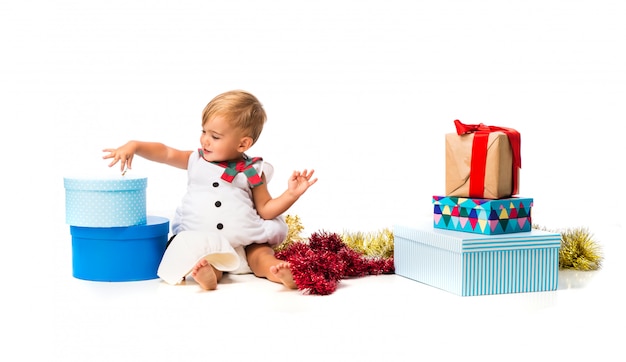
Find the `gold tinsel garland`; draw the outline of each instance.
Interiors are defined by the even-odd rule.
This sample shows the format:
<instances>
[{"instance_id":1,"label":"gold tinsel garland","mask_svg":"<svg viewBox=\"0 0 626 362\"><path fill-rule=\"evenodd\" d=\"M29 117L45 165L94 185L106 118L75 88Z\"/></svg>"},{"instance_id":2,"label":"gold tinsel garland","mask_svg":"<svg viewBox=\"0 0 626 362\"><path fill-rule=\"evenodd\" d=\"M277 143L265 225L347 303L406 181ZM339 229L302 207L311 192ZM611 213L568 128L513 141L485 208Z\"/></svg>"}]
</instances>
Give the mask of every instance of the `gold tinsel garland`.
<instances>
[{"instance_id":1,"label":"gold tinsel garland","mask_svg":"<svg viewBox=\"0 0 626 362\"><path fill-rule=\"evenodd\" d=\"M347 246L359 253L365 256L380 258L389 258L393 257L394 249L394 237L392 229L385 228L377 232L371 232L367 233L363 232L345 232L341 234L342 239Z\"/></svg>"},{"instance_id":2,"label":"gold tinsel garland","mask_svg":"<svg viewBox=\"0 0 626 362\"><path fill-rule=\"evenodd\" d=\"M344 232L339 234L343 242L350 248L362 255L369 257L384 258L384 259L393 257L394 249L394 238L392 229L385 228L377 232ZM288 233L285 241L276 247L275 251L279 252L285 249L295 242L306 242L305 238L302 237L301 234L304 228L298 215L287 215L285 219L288 226Z\"/></svg>"},{"instance_id":3,"label":"gold tinsel garland","mask_svg":"<svg viewBox=\"0 0 626 362\"><path fill-rule=\"evenodd\" d=\"M559 268L564 269L572 269L584 271L600 270L602 264L603 258L600 247L594 239L588 229L584 227L570 228L562 230L550 230L539 226L533 225L534 229L552 232L559 232L561 235L561 247L559 251Z\"/></svg>"},{"instance_id":4,"label":"gold tinsel garland","mask_svg":"<svg viewBox=\"0 0 626 362\"><path fill-rule=\"evenodd\" d=\"M300 220L299 216L286 215L285 220L287 224L288 228L288 233L284 242L273 248L277 253L286 249L295 242L304 242L304 238L301 236L301 232L305 229L304 228Z\"/></svg>"},{"instance_id":5,"label":"gold tinsel garland","mask_svg":"<svg viewBox=\"0 0 626 362\"><path fill-rule=\"evenodd\" d=\"M559 268L586 271L597 270L601 268L603 258L600 247L587 228L582 227L559 230L552 230L533 224L533 229L560 233L562 238L559 253ZM387 258L393 257L394 249L394 238L393 231L387 227L377 232L344 232L339 234L346 245L360 254L368 257ZM274 249L279 252L295 242L307 242L301 234L304 228L298 215L287 215L285 219L288 226L288 233L285 241Z\"/></svg>"}]
</instances>

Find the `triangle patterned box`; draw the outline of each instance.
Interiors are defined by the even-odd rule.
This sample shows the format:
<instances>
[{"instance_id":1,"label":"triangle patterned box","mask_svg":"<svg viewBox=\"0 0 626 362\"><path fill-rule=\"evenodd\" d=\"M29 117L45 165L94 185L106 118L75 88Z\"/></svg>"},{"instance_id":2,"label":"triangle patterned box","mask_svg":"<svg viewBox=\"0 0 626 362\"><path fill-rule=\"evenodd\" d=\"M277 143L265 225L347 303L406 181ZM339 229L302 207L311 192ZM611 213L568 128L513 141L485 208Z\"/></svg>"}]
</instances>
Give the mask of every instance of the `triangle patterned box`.
<instances>
[{"instance_id":1,"label":"triangle patterned box","mask_svg":"<svg viewBox=\"0 0 626 362\"><path fill-rule=\"evenodd\" d=\"M528 232L496 235L483 235L447 230L436 229L429 226L421 227L394 226L394 251L395 273L404 277L462 296L469 296L529 292L552 291L557 289L561 235L534 229Z\"/></svg>"},{"instance_id":2,"label":"triangle patterned box","mask_svg":"<svg viewBox=\"0 0 626 362\"><path fill-rule=\"evenodd\" d=\"M517 197L498 199L469 198L450 196L433 196L434 214L433 224L435 228L490 235L531 231L532 226L531 211L534 199Z\"/></svg>"}]
</instances>

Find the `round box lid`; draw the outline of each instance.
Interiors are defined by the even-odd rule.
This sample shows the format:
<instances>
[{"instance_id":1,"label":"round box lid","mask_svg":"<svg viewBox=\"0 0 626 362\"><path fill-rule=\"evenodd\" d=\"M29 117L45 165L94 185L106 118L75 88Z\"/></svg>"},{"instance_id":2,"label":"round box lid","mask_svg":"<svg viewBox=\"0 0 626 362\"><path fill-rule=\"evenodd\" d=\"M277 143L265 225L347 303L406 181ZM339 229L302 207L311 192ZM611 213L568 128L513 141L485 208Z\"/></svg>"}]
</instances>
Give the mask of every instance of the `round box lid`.
<instances>
[{"instance_id":1,"label":"round box lid","mask_svg":"<svg viewBox=\"0 0 626 362\"><path fill-rule=\"evenodd\" d=\"M134 177L118 176L120 177L102 178L64 178L64 186L66 190L102 191L119 191L145 189L147 186L147 177Z\"/></svg>"}]
</instances>

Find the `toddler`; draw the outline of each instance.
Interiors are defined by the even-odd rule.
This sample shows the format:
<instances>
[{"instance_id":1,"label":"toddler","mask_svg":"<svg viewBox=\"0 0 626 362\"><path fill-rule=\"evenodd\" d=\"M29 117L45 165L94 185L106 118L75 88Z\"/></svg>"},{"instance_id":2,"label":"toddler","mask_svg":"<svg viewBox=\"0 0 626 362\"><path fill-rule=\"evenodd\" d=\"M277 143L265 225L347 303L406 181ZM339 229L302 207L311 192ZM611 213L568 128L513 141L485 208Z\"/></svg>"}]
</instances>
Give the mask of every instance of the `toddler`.
<instances>
[{"instance_id":1,"label":"toddler","mask_svg":"<svg viewBox=\"0 0 626 362\"><path fill-rule=\"evenodd\" d=\"M157 142L130 141L117 149L104 149L104 159L112 159L108 166L112 167L119 162L122 171L131 168L133 157L137 155L145 159L188 170L188 189L172 221L172 234L159 268L158 275L170 284L177 284L190 274L204 290L214 290L225 272L254 274L292 289L296 288L288 263L275 258L273 247L285 240L288 229L282 216L318 178L313 178L314 170L294 171L288 180L288 187L282 194L273 198L266 187L273 175L273 166L259 157L250 157L245 153L258 140L266 120L266 113L257 98L248 92L237 90L218 95L205 106L202 116L202 133L200 137L200 148L196 150L179 150Z\"/></svg>"}]
</instances>

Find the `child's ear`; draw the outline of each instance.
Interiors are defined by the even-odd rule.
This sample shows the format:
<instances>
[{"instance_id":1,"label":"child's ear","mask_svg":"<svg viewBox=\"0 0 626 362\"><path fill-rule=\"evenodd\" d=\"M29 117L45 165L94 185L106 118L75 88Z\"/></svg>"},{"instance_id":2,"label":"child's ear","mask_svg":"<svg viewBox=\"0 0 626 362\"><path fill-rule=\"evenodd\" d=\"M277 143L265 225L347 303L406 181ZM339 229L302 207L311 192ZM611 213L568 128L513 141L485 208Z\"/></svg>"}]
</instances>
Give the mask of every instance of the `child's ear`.
<instances>
[{"instance_id":1,"label":"child's ear","mask_svg":"<svg viewBox=\"0 0 626 362\"><path fill-rule=\"evenodd\" d=\"M240 140L239 151L240 152L244 152L248 150L253 144L253 141L251 137L244 137Z\"/></svg>"}]
</instances>

